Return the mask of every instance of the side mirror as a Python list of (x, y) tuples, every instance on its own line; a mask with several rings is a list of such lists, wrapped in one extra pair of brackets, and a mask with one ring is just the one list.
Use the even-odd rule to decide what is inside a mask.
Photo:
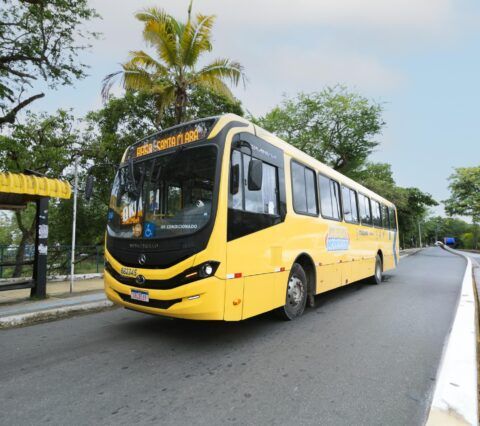
[(248, 189), (251, 191), (257, 191), (262, 188), (263, 170), (263, 164), (261, 160), (251, 158), (253, 159), (249, 162), (248, 173)]
[(231, 166), (230, 177), (230, 193), (233, 194), (237, 194), (239, 190), (240, 178), (240, 168), (239, 164), (236, 164)]
[(84, 197), (86, 201), (89, 201), (91, 197), (93, 192), (94, 180), (94, 176), (89, 174), (86, 179), (85, 189), (84, 193)]

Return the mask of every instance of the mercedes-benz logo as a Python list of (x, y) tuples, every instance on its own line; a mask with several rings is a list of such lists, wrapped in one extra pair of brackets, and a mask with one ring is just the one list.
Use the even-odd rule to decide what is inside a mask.
[(138, 258), (138, 262), (140, 265), (144, 265), (145, 264), (147, 259), (145, 254), (141, 253), (143, 254), (140, 254)]
[(136, 284), (137, 284), (141, 286), (145, 284), (146, 280), (144, 276), (143, 275), (139, 275), (135, 277)]

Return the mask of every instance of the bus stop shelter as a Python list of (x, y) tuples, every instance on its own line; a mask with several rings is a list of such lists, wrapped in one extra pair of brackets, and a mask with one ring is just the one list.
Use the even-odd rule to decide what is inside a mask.
[[(47, 264), (48, 244), (48, 204), (50, 198), (56, 198), (69, 199), (71, 195), (71, 188), (68, 182), (58, 179), (51, 179), (33, 174), (8, 173), (0, 173), (0, 210), (17, 210), (26, 208), (28, 203), (36, 203), (35, 230), (34, 260), (22, 264), (33, 264), (33, 273), (31, 279), (20, 281), (14, 281), (0, 285), (0, 291), (31, 288), (31, 296), (42, 298), (46, 297)], [(4, 263), (0, 266), (14, 266), (16, 264)]]

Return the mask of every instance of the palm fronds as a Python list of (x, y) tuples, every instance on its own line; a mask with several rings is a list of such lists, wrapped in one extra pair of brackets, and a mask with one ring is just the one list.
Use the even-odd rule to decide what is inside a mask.
[(199, 14), (192, 20), (190, 3), (187, 23), (183, 23), (177, 20), (160, 8), (147, 8), (137, 13), (135, 17), (144, 24), (143, 35), (147, 44), (155, 49), (158, 58), (142, 50), (130, 51), (129, 60), (122, 65), (122, 70), (107, 75), (102, 83), (102, 97), (106, 100), (113, 84), (119, 80), (124, 89), (151, 93), (154, 97), (160, 118), (165, 109), (175, 103), (175, 111), (177, 122), (181, 120), (187, 106), (186, 102), (189, 89), (195, 86), (200, 86), (233, 100), (233, 95), (227, 84), (237, 85), (241, 79), (245, 85), (245, 77), (243, 68), (240, 63), (224, 58), (218, 59), (199, 70), (194, 69), (201, 55), (212, 50), (211, 33), (216, 16)]

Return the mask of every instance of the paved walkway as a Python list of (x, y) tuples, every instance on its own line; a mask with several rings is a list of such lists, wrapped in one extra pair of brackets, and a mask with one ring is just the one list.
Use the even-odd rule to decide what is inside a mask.
[[(103, 290), (103, 278), (83, 280), (74, 281), (74, 290), (73, 294), (70, 294), (70, 281), (54, 282), (47, 282), (47, 292), (49, 299), (53, 298), (64, 299), (68, 297), (77, 295), (82, 293)], [(18, 303), (38, 303), (38, 301), (32, 301), (29, 299), (30, 295), (30, 289), (22, 289), (16, 290), (0, 291), (0, 309), (7, 304)]]

